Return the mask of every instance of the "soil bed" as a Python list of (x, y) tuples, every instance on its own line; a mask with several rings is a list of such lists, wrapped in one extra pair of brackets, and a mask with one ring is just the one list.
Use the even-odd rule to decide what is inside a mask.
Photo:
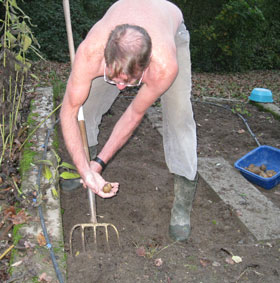
[[(104, 245), (104, 233), (99, 228), (97, 238), (99, 242), (96, 250), (89, 242), (86, 253), (82, 252), (80, 234), (74, 233), (73, 246), (75, 255), (72, 259), (68, 253), (68, 282), (171, 282), (280, 282), (280, 240), (258, 243), (237, 218), (234, 211), (213, 192), (200, 177), (192, 214), (192, 231), (190, 239), (185, 243), (174, 243), (168, 236), (168, 228), (173, 198), (173, 176), (169, 172), (165, 164), (161, 135), (151, 125), (149, 119), (145, 118), (130, 140), (108, 165), (104, 173), (105, 180), (120, 182), (120, 191), (115, 198), (105, 200), (97, 197), (97, 213), (99, 222), (113, 223), (117, 227), (120, 234), (120, 247), (117, 246), (114, 232), (110, 230), (109, 241), (111, 245), (111, 252), (107, 251)], [(256, 146), (255, 142), (248, 132), (244, 123), (238, 116), (223, 108), (200, 102), (193, 103), (198, 135), (198, 157), (222, 156), (232, 164)], [(74, 224), (90, 222), (87, 194), (86, 190), (81, 189), (71, 193), (62, 192), (63, 223), (66, 250), (69, 254), (69, 233)], [(259, 111), (255, 106), (247, 105), (246, 108), (251, 116), (245, 116), (252, 130), (256, 135), (260, 143), (280, 148), (280, 139), (279, 122), (269, 113)], [(99, 144), (100, 148), (109, 136), (113, 126), (125, 109), (130, 101), (129, 97), (120, 96), (111, 109), (104, 117), (100, 129)], [(280, 208), (280, 185), (269, 191), (258, 188)], [(228, 260), (233, 254), (243, 258), (241, 263), (231, 264)], [(60, 154), (65, 161), (69, 161), (61, 138)], [(86, 233), (86, 238), (93, 240), (93, 236)]]

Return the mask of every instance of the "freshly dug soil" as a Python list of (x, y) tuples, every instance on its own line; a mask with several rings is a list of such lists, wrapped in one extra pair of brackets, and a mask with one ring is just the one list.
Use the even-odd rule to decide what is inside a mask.
[[(165, 163), (161, 136), (151, 125), (149, 119), (145, 118), (130, 140), (108, 165), (103, 175), (106, 180), (120, 182), (120, 190), (116, 197), (109, 199), (97, 198), (97, 208), (98, 222), (115, 224), (120, 234), (120, 246), (118, 246), (115, 231), (109, 227), (109, 242), (111, 250), (107, 250), (104, 231), (102, 227), (97, 228), (97, 246), (93, 245), (93, 230), (86, 230), (86, 252), (82, 252), (81, 236), (78, 230), (73, 235), (74, 258), (69, 255), (69, 233), (74, 224), (90, 222), (87, 191), (81, 188), (71, 193), (62, 192), (63, 224), (65, 240), (65, 248), (68, 253), (67, 267), (68, 271), (68, 282), (103, 282), (177, 282), (280, 282), (280, 240), (258, 243), (238, 219), (234, 211), (213, 192), (201, 178), (199, 180), (191, 218), (192, 230), (190, 239), (184, 243), (174, 243), (168, 236), (168, 228), (173, 198), (173, 176), (169, 172)], [(202, 102), (193, 102), (198, 134), (198, 157), (221, 156), (233, 164), (238, 159), (257, 146), (242, 120), (235, 114), (225, 108)], [(280, 148), (280, 137), (279, 122), (269, 113), (259, 111), (255, 106), (248, 104), (245, 109), (249, 115), (244, 115), (260, 143)], [(100, 149), (109, 136), (115, 123), (131, 101), (131, 97), (119, 96), (111, 110), (104, 116), (100, 129), (99, 143)], [(259, 188), (259, 190), (280, 207), (280, 185), (269, 191)], [(60, 154), (65, 161), (70, 161), (61, 138)], [(242, 259), (242, 263), (234, 263), (229, 260), (234, 254)]]

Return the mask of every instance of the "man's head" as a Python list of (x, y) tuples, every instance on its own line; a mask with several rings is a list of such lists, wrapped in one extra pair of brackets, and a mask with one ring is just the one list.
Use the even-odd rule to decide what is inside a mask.
[(149, 35), (146, 30), (141, 27), (127, 24), (119, 25), (110, 33), (104, 52), (105, 60), (107, 68), (106, 73), (107, 77), (111, 80), (120, 76), (121, 75), (126, 75), (127, 78), (126, 81), (129, 82), (135, 79), (140, 79), (141, 76), (146, 67), (149, 65), (152, 47), (151, 39)]

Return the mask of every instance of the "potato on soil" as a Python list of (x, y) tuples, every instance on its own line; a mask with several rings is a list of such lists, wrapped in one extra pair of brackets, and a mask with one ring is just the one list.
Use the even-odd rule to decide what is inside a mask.
[(112, 185), (109, 183), (108, 183), (104, 185), (103, 190), (104, 193), (110, 193), (112, 188)]

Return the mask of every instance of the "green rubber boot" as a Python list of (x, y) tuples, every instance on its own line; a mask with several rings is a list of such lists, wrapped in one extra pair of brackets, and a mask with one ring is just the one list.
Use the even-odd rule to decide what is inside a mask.
[[(71, 192), (76, 190), (82, 186), (82, 185), (80, 182), (80, 178), (76, 178), (78, 179), (61, 179), (60, 182), (60, 188), (65, 192)], [(93, 146), (89, 147), (89, 152), (91, 160), (95, 158), (97, 154), (97, 150), (96, 146)]]
[(196, 175), (195, 180), (191, 181), (184, 177), (178, 175), (174, 175), (174, 193), (175, 195), (173, 205), (171, 212), (171, 219), (169, 229), (169, 234), (172, 239), (176, 241), (184, 241), (188, 239), (190, 234), (191, 229), (190, 222), (190, 216), (192, 208), (192, 204), (195, 196), (197, 181), (198, 177)]

